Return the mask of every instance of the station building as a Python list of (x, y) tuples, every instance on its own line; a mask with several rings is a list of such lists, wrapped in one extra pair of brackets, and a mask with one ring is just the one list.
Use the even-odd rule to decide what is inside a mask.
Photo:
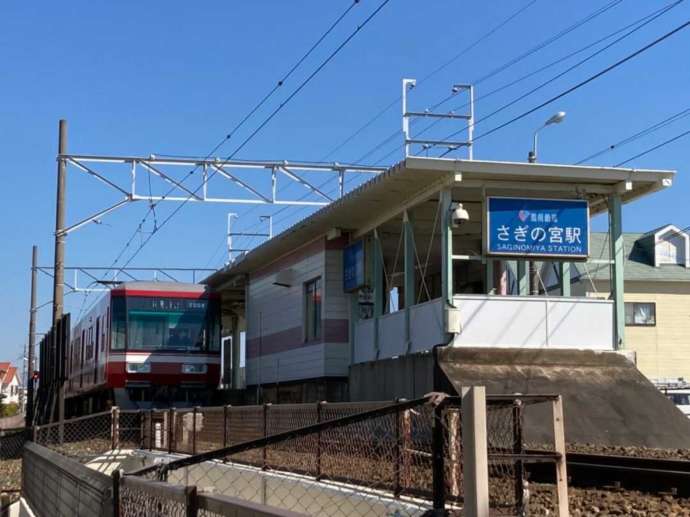
[[(452, 390), (468, 384), (486, 385), (489, 393), (563, 392), (573, 441), (587, 440), (593, 419), (603, 423), (602, 434), (625, 427), (636, 431), (636, 439), (608, 441), (679, 446), (688, 443), (686, 421), (625, 358), (628, 340), (625, 299), (625, 237), (622, 231), (622, 205), (672, 185), (674, 171), (409, 157), (247, 253), (205, 280), (221, 294), (225, 334), (231, 337), (225, 350), (224, 379), (232, 388), (240, 389), (240, 334), (246, 334), (246, 401), (293, 402), (414, 398), (434, 389)], [(607, 271), (609, 282), (604, 297), (594, 297), (564, 280), (554, 290), (533, 288), (537, 262), (551, 264), (560, 279), (570, 279), (580, 265)], [(589, 220), (598, 213), (608, 215), (607, 250), (603, 258), (593, 252), (599, 237), (589, 232)], [(667, 419), (667, 441), (645, 439), (646, 429), (658, 418)], [(636, 410), (633, 419), (627, 418), (627, 405), (659, 406), (663, 415)], [(594, 416), (578, 412), (595, 405)], [(615, 391), (621, 399), (607, 399)]]

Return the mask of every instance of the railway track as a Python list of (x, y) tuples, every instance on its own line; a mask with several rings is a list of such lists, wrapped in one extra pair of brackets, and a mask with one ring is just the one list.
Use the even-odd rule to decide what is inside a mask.
[[(651, 493), (667, 493), (682, 497), (690, 497), (690, 461), (681, 460), (578, 453), (568, 453), (566, 458), (570, 486), (586, 488), (619, 488)], [(554, 474), (552, 466), (543, 464), (528, 464), (526, 468), (530, 480), (537, 482), (554, 482)]]

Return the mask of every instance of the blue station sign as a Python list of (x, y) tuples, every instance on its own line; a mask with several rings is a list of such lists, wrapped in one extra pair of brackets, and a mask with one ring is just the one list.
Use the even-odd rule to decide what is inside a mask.
[(344, 291), (349, 292), (353, 291), (361, 287), (365, 284), (365, 263), (364, 244), (362, 239), (348, 246), (343, 251), (343, 287)]
[(589, 208), (587, 200), (536, 199), (532, 198), (487, 197), (487, 252), (492, 255), (535, 256), (546, 258), (566, 257), (575, 258), (587, 258), (589, 254)]

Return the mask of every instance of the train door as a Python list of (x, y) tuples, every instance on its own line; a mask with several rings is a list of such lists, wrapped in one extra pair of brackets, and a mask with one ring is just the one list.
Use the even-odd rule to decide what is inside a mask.
[(83, 386), (83, 373), (84, 361), (86, 341), (86, 335), (85, 330), (82, 330), (82, 336), (79, 353), (79, 387), (82, 388)]
[(94, 363), (93, 368), (93, 385), (98, 385), (98, 380), (99, 357), (100, 339), (100, 326), (101, 318), (98, 316), (96, 320), (95, 335)]

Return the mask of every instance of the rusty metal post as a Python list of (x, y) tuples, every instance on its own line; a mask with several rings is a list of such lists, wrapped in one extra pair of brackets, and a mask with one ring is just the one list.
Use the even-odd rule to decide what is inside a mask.
[(195, 455), (197, 450), (197, 417), (199, 408), (196, 405), (193, 409), (193, 413), (192, 436), (192, 454)]
[(448, 436), (449, 468), (449, 492), (452, 497), (457, 498), (461, 496), (461, 441), (460, 424), (461, 416), (459, 407), (449, 407), (447, 411), (448, 425)]
[(443, 408), (441, 404), (433, 408), (432, 441), (432, 469), (433, 505), (434, 515), (442, 515), (445, 511), (446, 494), (445, 487), (445, 476), (444, 453), (445, 439), (443, 421)]
[(119, 469), (115, 469), (112, 473), (112, 484), (113, 506), (113, 517), (120, 517), (120, 483), (121, 473)]
[(185, 517), (198, 517), (198, 511), (197, 486), (186, 486), (185, 489), (185, 504), (186, 510)]
[[(523, 436), (523, 413), (524, 407), (521, 400), (517, 399), (513, 402), (512, 413), (513, 449), (513, 454), (520, 455), (524, 453)], [(524, 498), (524, 465), (521, 459), (515, 460), (515, 486), (514, 486), (516, 505), (519, 512), (523, 512)]]
[(228, 443), (227, 443), (228, 421), (229, 409), (232, 405), (225, 405), (223, 409), (223, 448), (227, 447)]
[[(394, 454), (395, 458), (394, 471), (394, 496), (397, 497), (401, 494), (401, 471), (402, 457), (401, 450), (402, 452), (401, 439), (401, 417), (400, 412), (398, 409), (395, 413), (395, 433)], [(403, 399), (396, 398), (394, 403), (399, 404)]]
[(153, 415), (154, 409), (149, 410), (149, 450), (153, 450), (154, 446), (154, 422)]
[[(320, 429), (317, 434), (316, 464), (316, 479), (320, 480), (322, 476), (322, 433)], [(316, 405), (316, 423), (320, 423), (322, 420), (322, 411), (323, 405), (327, 402), (323, 401), (319, 401)]]
[(119, 416), (120, 414), (119, 409), (116, 405), (111, 408), (111, 447), (113, 450), (119, 448)]
[[(263, 403), (263, 436), (265, 439), (268, 435), (268, 414), (270, 403)], [(267, 448), (265, 445), (262, 449), (262, 469), (267, 471)]]
[(168, 412), (168, 451), (170, 455), (175, 451), (174, 441), (175, 431), (175, 408), (171, 407)]

